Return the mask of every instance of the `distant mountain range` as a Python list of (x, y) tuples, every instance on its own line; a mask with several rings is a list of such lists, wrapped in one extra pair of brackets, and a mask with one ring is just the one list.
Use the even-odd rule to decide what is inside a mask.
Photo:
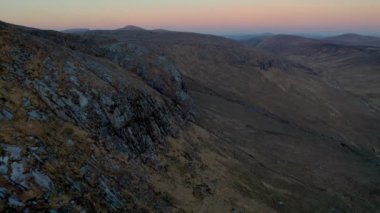
[(379, 37), (371, 36), (367, 36), (355, 34), (345, 34), (341, 35), (332, 37), (325, 38), (324, 40), (331, 42), (338, 43), (336, 44), (355, 45), (372, 46), (376, 46), (380, 47), (380, 39)]
[[(351, 33), (345, 33), (347, 34), (342, 34), (334, 36), (326, 36), (316, 35), (310, 34), (306, 36), (302, 35), (297, 35), (301, 37), (328, 41), (332, 43), (352, 45), (360, 45), (375, 46), (379, 46), (380, 41), (380, 37), (364, 35), (357, 34)], [(253, 44), (257, 44), (259, 42), (263, 39), (267, 37), (279, 35), (287, 35), (285, 34), (263, 33), (257, 34), (233, 35), (226, 35), (222, 37), (238, 41), (243, 41), (247, 43)], [(86, 28), (74, 28), (72, 29), (66, 29), (61, 32), (78, 34), (90, 31), (90, 29)], [(138, 31), (147, 30), (141, 27), (133, 25), (128, 25), (121, 28), (115, 29), (117, 30)], [(169, 30), (163, 29), (156, 29), (152, 31), (167, 31)]]
[(67, 29), (62, 31), (62, 32), (67, 33), (84, 33), (88, 31), (90, 31), (90, 29), (86, 28), (75, 28), (71, 29)]
[[(380, 37), (363, 35), (355, 34), (349, 33), (351, 34), (344, 34), (330, 37), (314, 36), (311, 35), (306, 37), (302, 36), (298, 36), (299, 37), (324, 41), (331, 43), (338, 44), (354, 45), (371, 46), (380, 46)], [(285, 34), (273, 34), (267, 33), (265, 34), (248, 35), (240, 36), (227, 36), (227, 39), (228, 38), (239, 41), (249, 44), (254, 45), (256, 45), (261, 41), (267, 38), (269, 38), (275, 36), (288, 36)], [(298, 35), (287, 35), (291, 37), (293, 36), (297, 36)]]

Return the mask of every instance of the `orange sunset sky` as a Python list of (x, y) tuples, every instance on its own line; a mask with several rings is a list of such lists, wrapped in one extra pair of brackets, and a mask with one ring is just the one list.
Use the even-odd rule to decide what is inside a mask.
[(307, 33), (336, 33), (351, 32), (375, 34), (380, 32), (380, 0), (194, 0), (190, 1), (172, 0), (134, 0), (67, 0), (63, 1), (53, 0), (0, 0), (0, 20), (11, 23), (30, 26), (39, 28), (61, 30), (69, 28), (111, 29), (129, 25), (138, 25), (149, 29), (158, 28), (164, 28), (172, 30), (191, 31), (220, 34), (263, 32), (288, 33), (292, 32)]

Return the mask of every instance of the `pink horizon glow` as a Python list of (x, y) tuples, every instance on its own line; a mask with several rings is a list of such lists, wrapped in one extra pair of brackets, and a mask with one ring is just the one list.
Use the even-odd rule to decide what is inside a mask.
[[(300, 1), (296, 0), (255, 0), (250, 1), (244, 0), (238, 0), (234, 3), (226, 0), (221, 0), (222, 4), (214, 5), (217, 0), (206, 0), (202, 3), (179, 3), (175, 4), (170, 0), (163, 0), (163, 5), (156, 3), (141, 5), (129, 6), (118, 0), (109, 0), (110, 4), (96, 2), (91, 5), (90, 0), (80, 0), (81, 4), (74, 7), (70, 4), (56, 3), (60, 5), (47, 4), (45, 0), (35, 0), (31, 6), (14, 3), (5, 4), (4, 11), (0, 7), (0, 20), (22, 25), (46, 29), (62, 30), (69, 28), (113, 29), (128, 25), (136, 25), (151, 29), (160, 28), (189, 31), (195, 30), (202, 31), (258, 31), (272, 30), (316, 32), (321, 31), (357, 31), (380, 32), (380, 1), (364, 0), (360, 3), (349, 0), (344, 1), (340, 0), (333, 1), (319, 0)], [(46, 3), (47, 7), (38, 6), (38, 3)]]

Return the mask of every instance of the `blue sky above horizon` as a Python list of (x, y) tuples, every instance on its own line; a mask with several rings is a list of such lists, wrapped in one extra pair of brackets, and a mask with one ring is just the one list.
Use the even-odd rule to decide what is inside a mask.
[(190, 1), (168, 0), (155, 1), (143, 0), (67, 0), (63, 1), (45, 0), (0, 0), (0, 20), (16, 24), (45, 29), (61, 30), (71, 28), (113, 29), (128, 25), (135, 25), (150, 29), (163, 28), (171, 30), (218, 34), (245, 34), (271, 32), (276, 33), (311, 34), (329, 35), (349, 32), (365, 34), (380, 35), (380, 0), (374, 0), (248, 0), (196, 0)]

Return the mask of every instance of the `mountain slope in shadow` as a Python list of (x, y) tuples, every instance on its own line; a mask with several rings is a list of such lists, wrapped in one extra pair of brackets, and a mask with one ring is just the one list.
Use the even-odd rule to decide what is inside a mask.
[[(227, 144), (237, 147), (251, 159), (247, 162), (256, 162), (264, 168), (259, 174), (264, 176), (263, 184), (278, 191), (284, 190), (303, 195), (307, 207), (296, 204), (296, 196), (285, 196), (278, 201), (286, 200), (290, 208), (316, 208), (318, 202), (324, 203), (328, 201), (314, 201), (322, 193), (324, 197), (339, 197), (337, 203), (345, 208), (356, 208), (355, 205), (371, 206), (376, 199), (372, 191), (378, 180), (376, 166), (379, 142), (377, 135), (378, 129), (376, 123), (379, 119), (378, 113), (356, 96), (350, 95), (347, 91), (330, 84), (324, 80), (319, 72), (301, 63), (282, 59), (275, 55), (272, 56), (219, 37), (194, 34), (169, 32), (165, 33), (151, 32), (136, 32), (116, 33), (112, 31), (92, 31), (87, 36), (100, 36), (113, 40), (121, 46), (132, 44), (166, 57), (178, 67), (197, 109), (196, 123), (211, 132)], [(362, 201), (363, 194), (352, 204), (347, 197), (337, 195), (347, 193), (353, 195), (357, 194), (357, 188), (367, 188), (368, 192), (366, 196), (370, 201)], [(107, 52), (111, 47), (114, 52), (121, 49), (107, 43), (101, 48)], [(314, 45), (317, 41), (305, 39), (301, 41), (295, 39), (292, 41)], [(266, 179), (268, 174), (276, 172), (279, 177)], [(122, 65), (125, 58), (121, 57), (115, 61)], [(346, 182), (354, 176), (355, 182)], [(329, 45), (325, 51), (331, 52)], [(289, 184), (290, 188), (281, 188)], [(279, 208), (277, 201), (274, 206)], [(298, 188), (294, 192), (293, 187)]]
[[(307, 63), (282, 56), (281, 52), (271, 53), (262, 46), (256, 49), (220, 37), (191, 33), (139, 30), (90, 31), (76, 35), (25, 28), (1, 23), (1, 33), (1, 114), (0, 140), (3, 148), (1, 162), (8, 168), (0, 180), (4, 197), (1, 201), (6, 210), (34, 209), (128, 211), (183, 212), (316, 212), (339, 211), (376, 212), (379, 205), (379, 179), (378, 158), (380, 142), (378, 136), (380, 115), (359, 96), (351, 94), (326, 80), (323, 72)], [(359, 51), (352, 59), (368, 57)], [(21, 165), (26, 176), (20, 176), (18, 172)], [(315, 51), (313, 40), (309, 51)], [(301, 41), (302, 45), (310, 45), (308, 41)], [(23, 103), (29, 97), (31, 104)], [(350, 53), (357, 49), (344, 50)]]
[(286, 58), (311, 68), (323, 78), (323, 80), (332, 86), (338, 88), (362, 99), (363, 103), (369, 106), (373, 111), (380, 112), (380, 99), (378, 81), (380, 78), (380, 50), (378, 47), (362, 46), (357, 46), (355, 41), (351, 46), (332, 43), (329, 41), (323, 41), (310, 39), (299, 37), (291, 37), (292, 39), (284, 39), (280, 36), (274, 36), (266, 39), (257, 45), (258, 48), (271, 54), (275, 54), (282, 58)]

